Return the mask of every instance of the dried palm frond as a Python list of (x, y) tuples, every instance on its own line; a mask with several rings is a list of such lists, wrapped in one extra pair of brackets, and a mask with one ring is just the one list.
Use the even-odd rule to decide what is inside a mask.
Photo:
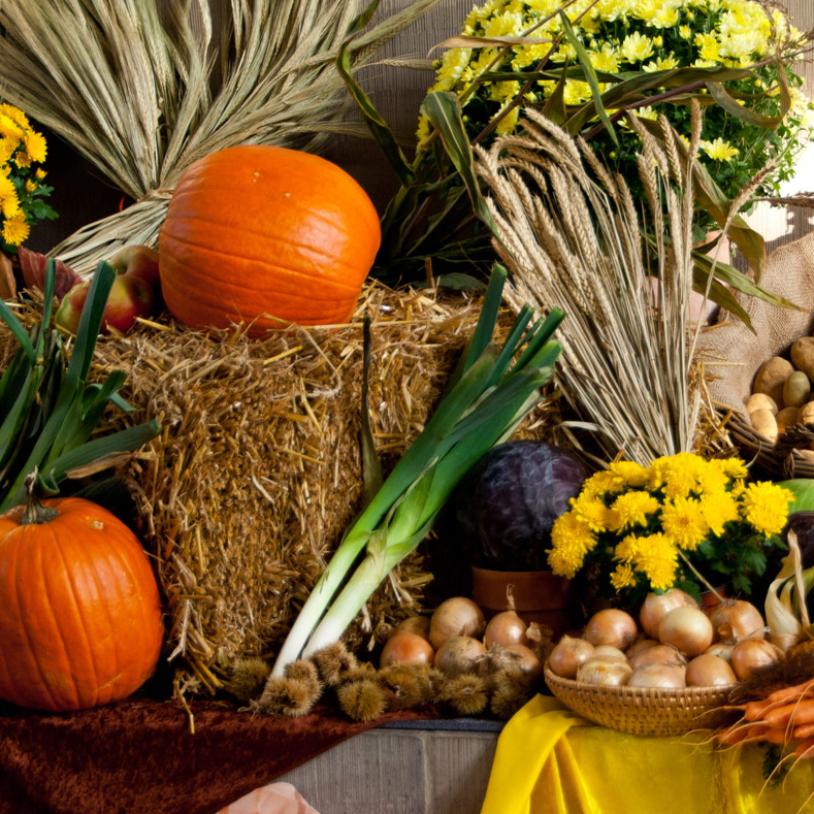
[[(80, 229), (53, 251), (80, 271), (89, 270), (124, 242), (154, 244), (172, 191), (183, 170), (207, 153), (239, 143), (259, 143), (317, 149), (329, 134), (362, 130), (346, 122), (344, 84), (333, 62), (353, 20), (365, 4), (360, 0), (126, 0), (5, 0), (0, 6), (0, 95), (66, 140), (135, 203), (122, 212)], [(415, 0), (404, 9), (357, 36), (353, 45), (356, 67), (365, 63), (377, 46), (406, 26), (439, 0)]]
[[(611, 459), (620, 453), (642, 463), (692, 447), (699, 411), (699, 393), (692, 383), (694, 335), (688, 309), (693, 285), (692, 237), (693, 189), (689, 161), (680, 159), (672, 131), (662, 119), (663, 139), (657, 140), (634, 121), (643, 143), (639, 165), (646, 201), (635, 202), (623, 178), (593, 171), (599, 165), (586, 143), (571, 137), (535, 110), (527, 110), (523, 133), (499, 139), (489, 151), (477, 149), (478, 169), (492, 194), (488, 202), (499, 238), (494, 245), (513, 273), (509, 299), (515, 306), (528, 301), (544, 312), (556, 306), (568, 314), (562, 326), (563, 353), (558, 384), (581, 419), (575, 426), (593, 431), (605, 455)], [(700, 114), (696, 111), (695, 138), (689, 149), (690, 162), (697, 154)]]

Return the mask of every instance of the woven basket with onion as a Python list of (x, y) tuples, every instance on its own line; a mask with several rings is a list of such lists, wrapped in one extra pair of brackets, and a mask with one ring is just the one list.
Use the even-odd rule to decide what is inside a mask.
[(599, 686), (559, 677), (547, 665), (544, 672), (546, 683), (553, 694), (561, 703), (588, 720), (618, 731), (641, 736), (677, 736), (699, 728), (714, 728), (726, 723), (732, 714), (723, 708), (733, 685), (710, 687), (690, 687), (674, 689)]

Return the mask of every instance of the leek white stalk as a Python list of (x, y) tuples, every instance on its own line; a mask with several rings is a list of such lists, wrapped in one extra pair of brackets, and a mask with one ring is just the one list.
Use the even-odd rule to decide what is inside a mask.
[[(549, 339), (565, 315), (557, 310), (532, 324), (532, 310), (522, 309), (502, 347), (498, 349), (492, 341), (507, 273), (499, 267), (493, 273), (476, 328), (449, 389), (423, 431), (407, 451), (346, 534), (298, 616), (278, 656), (272, 675), (284, 675), (285, 666), (302, 654), (309, 655), (337, 641), (387, 574), (426, 537), (452, 491), (467, 472), (490, 448), (507, 436), (541, 399), (540, 388), (550, 377), (561, 347)], [(367, 553), (334, 601), (334, 597), (364, 548)]]

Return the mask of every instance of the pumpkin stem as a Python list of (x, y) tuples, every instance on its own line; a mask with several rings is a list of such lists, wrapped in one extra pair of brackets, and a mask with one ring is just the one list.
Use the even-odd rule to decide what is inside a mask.
[(39, 500), (36, 491), (38, 476), (38, 471), (36, 467), (25, 479), (25, 487), (27, 495), (27, 502), (26, 509), (21, 521), (21, 525), (38, 524), (43, 524), (52, 520), (58, 516), (59, 512), (55, 509), (43, 506)]

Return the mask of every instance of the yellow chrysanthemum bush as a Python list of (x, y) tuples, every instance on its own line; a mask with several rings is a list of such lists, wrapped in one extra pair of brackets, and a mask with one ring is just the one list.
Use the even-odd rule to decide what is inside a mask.
[(6, 251), (12, 251), (27, 239), (32, 225), (41, 220), (57, 218), (56, 211), (45, 201), (54, 189), (43, 182), (47, 174), (41, 166), (46, 159), (47, 149), (45, 137), (33, 128), (24, 112), (12, 105), (0, 103), (0, 248)]
[[(769, 195), (792, 175), (794, 158), (805, 141), (811, 140), (814, 112), (801, 87), (803, 80), (794, 68), (794, 57), (802, 47), (802, 36), (779, 10), (751, 0), (577, 0), (491, 0), (471, 10), (462, 32), (476, 46), (479, 39), (489, 43), (488, 47), (460, 47), (447, 50), (439, 62), (433, 91), (451, 91), (461, 99), (467, 131), (474, 139), (488, 126), (498, 134), (512, 132), (518, 124), (520, 94), (524, 104), (547, 107), (553, 118), (580, 123), (592, 105), (592, 89), (579, 65), (586, 58), (594, 70), (608, 115), (620, 121), (614, 135), (608, 128), (587, 129), (598, 151), (635, 186), (640, 139), (618, 115), (625, 109), (654, 122), (661, 113), (683, 137), (691, 134), (687, 95), (700, 94), (707, 101), (701, 159), (723, 193), (733, 199), (769, 161), (777, 161), (777, 167), (762, 183), (759, 193)], [(425, 140), (432, 130), (426, 115), (419, 120), (419, 141)], [(527, 40), (501, 50), (500, 37)], [(572, 65), (577, 71), (570, 79), (560, 71)], [(560, 9), (570, 22), (571, 32), (564, 38), (565, 24)], [(709, 215), (701, 217), (702, 226), (713, 225)]]
[[(764, 243), (731, 206), (749, 188), (753, 197), (771, 194), (792, 174), (795, 155), (811, 138), (814, 116), (796, 66), (811, 44), (811, 35), (798, 32), (782, 13), (754, 0), (488, 0), (475, 6), (464, 22), (460, 35), (446, 42), (419, 117), (417, 155), (408, 163), (367, 98), (359, 105), (403, 182), (382, 219), (385, 237), (375, 273), (387, 280), (425, 277), (428, 257), (437, 276), (455, 271), (477, 272), (491, 262), (489, 222), (473, 167), (471, 145), (487, 145), (497, 136), (516, 131), (522, 108), (535, 108), (572, 135), (587, 140), (605, 166), (622, 174), (635, 193), (642, 191), (639, 175), (642, 141), (631, 120), (638, 119), (657, 141), (665, 138), (659, 115), (685, 140), (691, 133), (691, 104), (697, 100), (705, 111), (698, 163), (695, 229), (700, 250), (707, 231), (725, 227), (750, 267), (759, 270), (766, 256)], [(754, 295), (755, 287), (732, 267), (717, 275), (730, 286)], [(761, 180), (756, 177), (771, 161), (777, 166)], [(360, 88), (350, 79), (357, 101), (364, 98)]]
[(555, 574), (572, 578), (579, 574), (591, 580), (594, 588), (602, 594), (626, 593), (638, 596), (649, 590), (662, 591), (677, 586), (696, 594), (707, 584), (725, 584), (738, 594), (750, 594), (753, 580), (765, 572), (769, 549), (782, 546), (779, 535), (785, 526), (794, 495), (786, 488), (771, 482), (747, 482), (745, 463), (735, 458), (707, 460), (690, 452), (657, 459), (648, 466), (621, 460), (590, 477), (566, 513), (554, 523), (549, 563)]

